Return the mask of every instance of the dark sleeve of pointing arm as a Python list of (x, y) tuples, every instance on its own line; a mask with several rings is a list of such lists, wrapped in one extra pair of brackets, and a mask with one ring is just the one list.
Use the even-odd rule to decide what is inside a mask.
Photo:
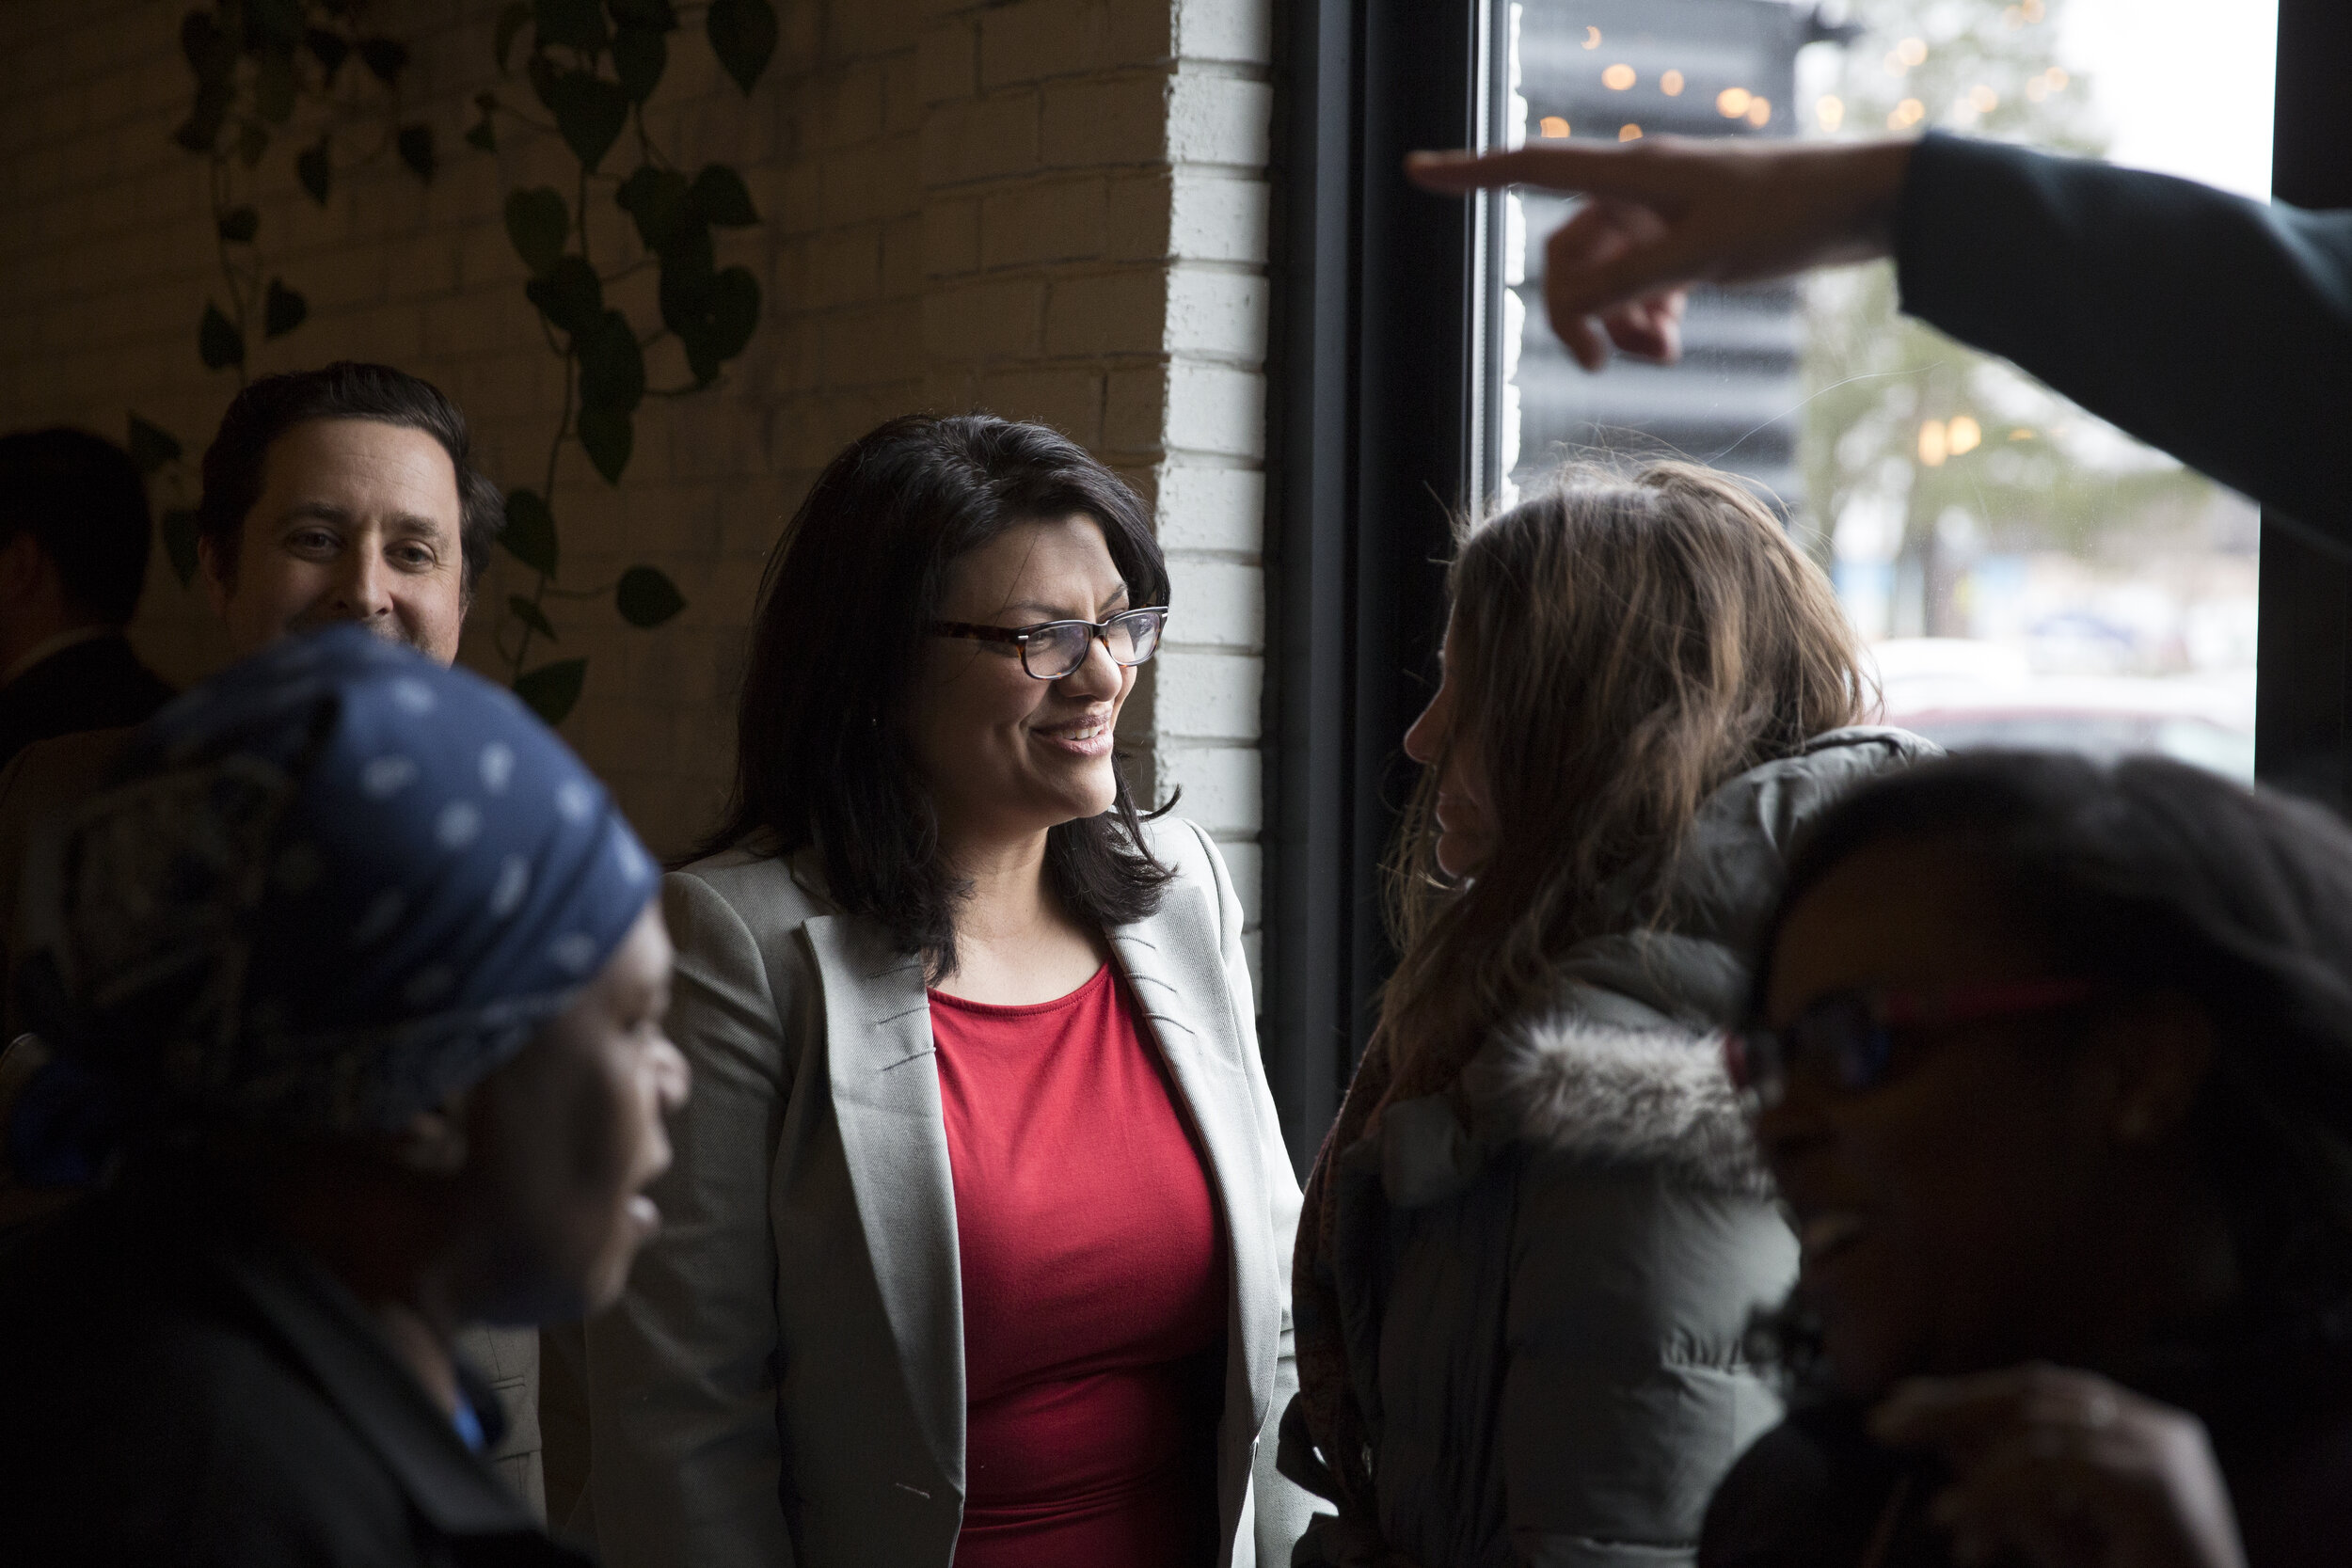
[(1903, 309), (1958, 339), (2007, 357), (2092, 412), (2318, 533), (2352, 546), (2352, 212), (2312, 212), (2245, 199), (2178, 179), (1947, 135), (1928, 135), (1915, 151), (1899, 211), (1895, 251)]

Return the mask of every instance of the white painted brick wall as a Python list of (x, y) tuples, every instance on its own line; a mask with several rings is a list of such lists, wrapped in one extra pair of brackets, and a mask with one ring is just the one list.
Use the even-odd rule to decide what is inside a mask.
[[(1181, 813), (1209, 828), (1225, 847), (1254, 926), (1262, 885), (1260, 727), (1264, 646), (1263, 553), (1267, 198), (1272, 0), (1022, 0), (986, 7), (934, 3), (917, 55), (930, 106), (923, 134), (928, 285), (924, 345), (927, 392), (950, 402), (959, 389), (1003, 414), (1048, 419), (1089, 444), (1154, 499), (1175, 587), (1167, 652), (1145, 673), (1124, 727), (1140, 780), (1161, 797), (1181, 786)], [(989, 323), (964, 320), (965, 301), (988, 300)]]
[[(699, 38), (681, 35), (649, 119), (688, 166), (721, 159), (742, 168), (765, 222), (722, 239), (722, 261), (754, 267), (767, 300), (761, 331), (718, 391), (647, 409), (626, 485), (614, 492), (570, 456), (559, 477), (566, 569), (591, 581), (640, 558), (669, 569), (691, 601), (686, 615), (651, 636), (626, 630), (603, 606), (561, 612), (562, 652), (591, 657), (589, 691), (565, 731), (662, 849), (678, 848), (707, 824), (729, 768), (733, 691), (760, 563), (816, 470), (845, 440), (896, 412), (978, 408), (1050, 421), (1098, 452), (1153, 501), (1177, 589), (1168, 653), (1141, 680), (1126, 728), (1141, 778), (1221, 840), (1253, 924), (1260, 905), (1260, 703), (1264, 650), (1262, 545), (1271, 0), (777, 0), (781, 43), (750, 101), (712, 68)], [(149, 0), (0, 0), (0, 182), (13, 221), (0, 231), (0, 429), (69, 420), (117, 436), (134, 407), (201, 448), (234, 384), (197, 364), (193, 326), (215, 277), (200, 163), (169, 143), (192, 88), (176, 46), (177, 8)], [(342, 177), (326, 210), (302, 197), (275, 151), (259, 191), (273, 266), (310, 295), (312, 318), (297, 334), (254, 348), (255, 370), (291, 369), (342, 355), (389, 359), (440, 382), (472, 415), (495, 476), (533, 483), (563, 387), (518, 292), (523, 274), (500, 220), (505, 189), (560, 176), (555, 149), (505, 128), (494, 159), (463, 149), (501, 0), (379, 0), (373, 18), (414, 51), (404, 111), (436, 125), (445, 165), (428, 189), (385, 161)], [(226, 654), (200, 595), (182, 591), (160, 557), (135, 636), (169, 674), (193, 679)], [(597, 211), (598, 245), (614, 256), (632, 244), (618, 214)], [(501, 564), (484, 587), (488, 603), (516, 585)]]

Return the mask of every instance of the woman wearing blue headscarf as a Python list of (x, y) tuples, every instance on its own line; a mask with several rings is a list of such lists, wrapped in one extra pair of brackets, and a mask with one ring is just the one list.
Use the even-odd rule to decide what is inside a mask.
[(686, 1067), (662, 1032), (671, 958), (651, 863), (606, 794), (565, 748), (504, 691), (343, 626), (276, 646), (187, 693), (142, 729), (110, 785), (58, 822), (26, 875), (28, 949), (19, 997), (58, 1060), (27, 1094), (9, 1129), (20, 1165), (102, 1168), (104, 1189), (14, 1248), (0, 1269), (0, 1513), (10, 1555), (46, 1562), (569, 1562), (480, 1457), (500, 1421), (495, 1402), (449, 1348), (461, 1326), (575, 1317), (618, 1295), (631, 1258), (659, 1221), (642, 1190), (669, 1162), (660, 1116), (685, 1097)]

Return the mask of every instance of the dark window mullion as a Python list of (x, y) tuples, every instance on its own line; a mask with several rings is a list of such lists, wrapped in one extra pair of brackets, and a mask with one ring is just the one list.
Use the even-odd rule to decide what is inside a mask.
[[(2257, 711), (2257, 774), (2264, 781), (2326, 800), (2341, 811), (2352, 809), (2352, 561), (2265, 520), (2260, 547)], [(2352, 10), (2337, 0), (2280, 0), (2272, 193), (2277, 199), (2308, 208), (2352, 208), (2352, 92), (2347, 92), (2343, 63), (2352, 59)]]

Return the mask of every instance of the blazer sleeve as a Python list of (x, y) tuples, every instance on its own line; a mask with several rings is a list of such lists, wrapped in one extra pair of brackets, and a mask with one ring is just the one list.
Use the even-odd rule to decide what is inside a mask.
[(2091, 411), (2339, 545), (2351, 543), (2352, 419), (2352, 212), (2312, 212), (2245, 199), (2180, 179), (1954, 136), (1929, 135), (1914, 151), (1897, 219), (1896, 260), (1903, 309), (1968, 343), (2005, 356)]
[(767, 1206), (772, 1151), (796, 1055), (756, 939), (732, 906), (706, 881), (689, 873), (666, 877), (662, 900), (677, 955), (668, 1031), (691, 1066), (689, 1101), (671, 1120), (674, 1164), (650, 1190), (664, 1217), (661, 1234), (639, 1255), (622, 1302), (588, 1324), (586, 1371), (592, 1427), (588, 1522), (607, 1568), (788, 1568), (794, 1559), (781, 1503), (782, 1452), (776, 1417), (780, 1354), (774, 1291), (777, 1259)]
[(1274, 1386), (1260, 1433), (1253, 1471), (1254, 1543), (1258, 1568), (1288, 1568), (1293, 1548), (1314, 1512), (1329, 1508), (1276, 1470), (1280, 1418), (1298, 1391), (1289, 1270), (1302, 1199), (1257, 1043), (1254, 992), (1243, 941), (1244, 914), (1227, 865), (1203, 829), (1190, 823), (1211, 871), (1217, 911), (1221, 958), (1234, 1012), (1236, 1037), (1253, 1046), (1243, 1054), (1259, 1141), (1277, 1272), (1279, 1334)]

